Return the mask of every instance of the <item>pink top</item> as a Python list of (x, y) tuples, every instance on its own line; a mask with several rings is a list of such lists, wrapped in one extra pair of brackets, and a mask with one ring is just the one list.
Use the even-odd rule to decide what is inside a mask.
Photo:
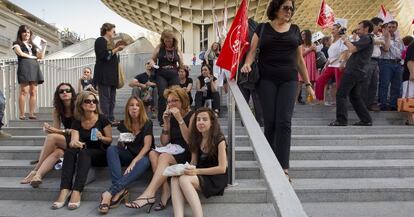
[[(304, 56), (304, 60), (308, 73), (309, 81), (311, 81), (312, 82), (317, 80), (318, 76), (318, 72), (316, 64), (316, 52), (312, 51), (311, 51)], [(299, 81), (303, 81), (303, 80), (299, 74)]]

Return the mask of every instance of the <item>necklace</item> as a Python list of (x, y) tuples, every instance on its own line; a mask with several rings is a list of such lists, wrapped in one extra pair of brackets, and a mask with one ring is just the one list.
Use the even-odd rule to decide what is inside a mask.
[(175, 54), (174, 50), (169, 51), (169, 50), (166, 49), (166, 53), (165, 57), (169, 62), (173, 62), (175, 58)]

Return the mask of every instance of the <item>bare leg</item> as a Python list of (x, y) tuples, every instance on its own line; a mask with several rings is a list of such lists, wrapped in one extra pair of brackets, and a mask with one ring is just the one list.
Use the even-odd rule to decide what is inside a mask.
[(184, 213), (185, 199), (181, 190), (179, 182), (179, 177), (173, 177), (171, 180), (171, 190), (173, 209), (174, 213), (174, 217), (184, 217)]
[(46, 138), (42, 149), (39, 157), (39, 161), (36, 165), (34, 170), (38, 170), (41, 166), (47, 157), (51, 154), (56, 150), (56, 148), (66, 149), (66, 141), (64, 136), (59, 134), (48, 134)]
[(48, 172), (53, 168), (56, 163), (64, 154), (64, 150), (58, 148), (54, 150), (54, 152), (49, 155), (43, 162), (37, 171), (36, 175), (39, 175), (40, 177), (44, 177), (46, 174)]
[(37, 92), (37, 84), (33, 82), (30, 82), (29, 87), (30, 85), (30, 92), (29, 90), (30, 95), (29, 102), (29, 116), (32, 117), (34, 116), (34, 113), (36, 108)]
[[(167, 181), (166, 181), (162, 184), (162, 188), (161, 201), (163, 205), (166, 205), (167, 201), (171, 195), (169, 185)], [(153, 151), (152, 151), (149, 153), (149, 157), (151, 162), (151, 166), (154, 173), (155, 175), (155, 172), (158, 166), (158, 161), (160, 154), (160, 153)]]
[[(165, 169), (166, 168), (170, 165), (175, 164), (177, 163), (172, 155), (163, 153), (159, 157), (157, 168), (150, 183), (146, 189), (137, 199), (140, 198), (152, 198), (154, 197), (156, 192), (163, 183), (167, 181), (167, 177), (162, 175)], [(135, 203), (140, 206), (144, 205), (149, 202), (146, 200), (136, 200)], [(127, 204), (127, 206), (131, 206), (131, 204)]]
[(198, 194), (196, 190), (200, 190), (200, 186), (199, 181), (197, 176), (191, 176), (183, 175), (179, 177), (179, 184), (183, 194), (184, 194), (185, 198), (188, 202), (192, 210), (193, 214), (194, 217), (202, 217), (203, 213), (201, 203)]
[(28, 83), (22, 83), (24, 84), (20, 84), (19, 101), (19, 117), (23, 117), (25, 114), (25, 101), (26, 97), (29, 93), (29, 87)]

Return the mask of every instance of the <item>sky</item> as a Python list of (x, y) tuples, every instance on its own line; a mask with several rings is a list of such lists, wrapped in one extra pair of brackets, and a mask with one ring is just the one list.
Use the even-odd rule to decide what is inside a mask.
[(110, 9), (99, 0), (19, 0), (8, 0), (32, 14), (49, 23), (53, 24), (57, 24), (58, 27), (66, 27), (78, 34), (83, 38), (89, 38), (91, 37), (96, 38), (100, 36), (99, 30), (103, 23), (108, 22), (116, 25), (116, 31), (126, 33), (133, 37), (139, 36), (149, 31), (137, 25), (120, 16)]

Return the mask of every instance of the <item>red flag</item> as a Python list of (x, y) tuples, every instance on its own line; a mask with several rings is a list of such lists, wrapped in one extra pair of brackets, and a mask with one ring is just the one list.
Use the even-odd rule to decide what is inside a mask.
[(391, 13), (389, 13), (384, 6), (385, 5), (381, 5), (380, 11), (379, 12), (377, 16), (378, 17), (382, 19), (383, 19), (384, 23), (387, 23), (393, 20), (394, 20), (394, 19)]
[(326, 4), (325, 0), (322, 0), (320, 11), (317, 20), (317, 24), (323, 28), (326, 28), (332, 26), (335, 22), (334, 12), (333, 11), (331, 7), (327, 4)]
[(248, 45), (247, 39), (248, 35), (248, 28), (247, 5), (246, 0), (243, 0), (239, 8), (223, 45), (222, 50), (215, 64), (231, 72), (230, 79), (234, 79), (239, 65), (240, 59), (244, 54), (247, 51)]

